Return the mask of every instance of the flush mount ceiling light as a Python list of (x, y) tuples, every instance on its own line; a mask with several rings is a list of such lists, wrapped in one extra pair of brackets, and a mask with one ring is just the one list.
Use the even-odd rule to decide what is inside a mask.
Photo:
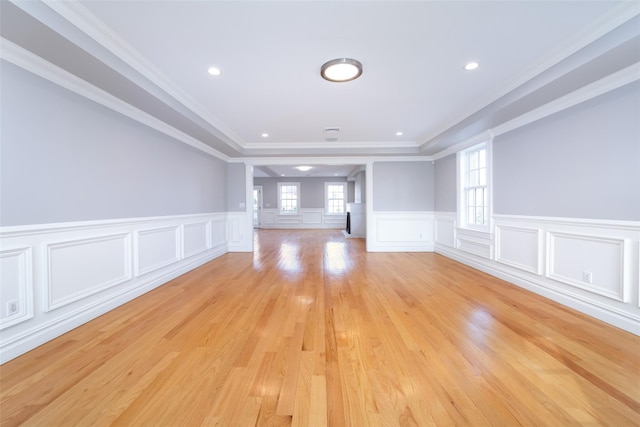
[(299, 171), (306, 172), (312, 169), (312, 167), (310, 166), (299, 166), (295, 168), (299, 170)]
[(354, 80), (362, 74), (362, 64), (357, 60), (349, 58), (340, 58), (329, 61), (322, 65), (321, 70), (321, 76), (325, 79), (332, 82), (345, 82)]
[(221, 70), (219, 68), (215, 67), (209, 67), (207, 71), (210, 75), (214, 76), (218, 76), (221, 74)]
[(464, 67), (465, 70), (469, 71), (477, 69), (479, 66), (480, 65), (476, 62), (468, 62)]

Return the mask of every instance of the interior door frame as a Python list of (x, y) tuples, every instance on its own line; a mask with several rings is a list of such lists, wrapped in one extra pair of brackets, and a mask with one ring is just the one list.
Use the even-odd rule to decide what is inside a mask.
[(257, 204), (257, 224), (255, 219), (253, 216), (253, 202), (252, 204), (252, 220), (253, 228), (261, 228), (262, 219), (263, 199), (263, 185), (253, 185), (252, 200), (253, 201), (253, 192), (258, 191)]

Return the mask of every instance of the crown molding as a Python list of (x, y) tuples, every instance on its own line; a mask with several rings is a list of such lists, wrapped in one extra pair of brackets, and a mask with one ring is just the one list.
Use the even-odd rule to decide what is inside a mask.
[(347, 149), (370, 148), (384, 148), (388, 149), (407, 148), (412, 148), (417, 149), (420, 145), (414, 141), (356, 141), (352, 142), (281, 142), (249, 143), (245, 144), (245, 150), (255, 150), (295, 149)]
[(222, 153), (141, 110), (134, 107), (118, 98), (30, 52), (10, 41), (0, 37), (0, 58), (6, 61), (68, 90), (126, 116), (138, 122), (188, 145), (222, 160), (228, 161), (230, 157)]
[(241, 152), (245, 145), (244, 141), (227, 126), (218, 119), (192, 97), (181, 89), (168, 77), (148, 61), (136, 49), (121, 38), (109, 27), (95, 16), (76, 0), (41, 0), (41, 2), (50, 8), (89, 37), (98, 43), (122, 61), (188, 109), (196, 114), (214, 128), (216, 132), (211, 132), (235, 151)]
[(425, 150), (432, 146), (437, 137), (472, 115), (491, 105), (527, 83), (575, 53), (609, 33), (640, 14), (640, 2), (628, 1), (621, 4), (605, 14), (587, 30), (554, 51), (538, 62), (537, 66), (506, 83), (500, 90), (493, 91), (490, 95), (460, 112), (442, 126), (418, 139), (423, 142), (419, 145), (421, 150)]
[(640, 80), (640, 61), (630, 66), (568, 94), (495, 127), (472, 137), (437, 153), (433, 157), (435, 161), (452, 154), (476, 144), (493, 138), (529, 124), (587, 101), (636, 81)]

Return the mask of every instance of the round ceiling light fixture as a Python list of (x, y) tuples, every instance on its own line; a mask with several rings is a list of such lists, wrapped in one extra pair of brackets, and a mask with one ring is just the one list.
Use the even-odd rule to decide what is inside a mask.
[(329, 61), (322, 65), (321, 70), (321, 76), (326, 80), (333, 82), (345, 82), (357, 79), (362, 73), (363, 68), (361, 63), (355, 59), (347, 58), (340, 58)]

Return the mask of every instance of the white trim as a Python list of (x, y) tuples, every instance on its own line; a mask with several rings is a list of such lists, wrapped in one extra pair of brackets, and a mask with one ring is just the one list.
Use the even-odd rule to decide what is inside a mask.
[[(118, 234), (106, 235), (73, 240), (66, 240), (54, 243), (50, 243), (45, 246), (46, 256), (46, 276), (45, 280), (46, 298), (45, 312), (49, 312), (81, 300), (126, 282), (133, 278), (131, 263), (131, 233), (120, 233)], [(123, 271), (121, 276), (111, 278), (104, 282), (83, 289), (82, 291), (74, 293), (63, 298), (54, 299), (53, 295), (55, 290), (54, 287), (56, 280), (54, 273), (54, 255), (56, 251), (72, 247), (118, 240), (123, 243), (122, 251), (120, 255), (122, 263)]]
[(560, 225), (578, 225), (584, 227), (612, 228), (615, 229), (635, 231), (640, 232), (640, 221), (605, 220), (601, 219), (572, 218), (566, 217), (552, 217), (516, 215), (494, 214), (493, 216), (495, 220), (514, 222), (528, 222), (532, 221), (549, 224)]
[[(181, 233), (180, 226), (172, 225), (173, 226), (168, 226), (139, 230), (134, 233), (134, 251), (133, 255), (134, 265), (134, 273), (136, 277), (142, 276), (149, 273), (172, 264), (180, 261), (182, 259), (180, 249)], [(167, 231), (173, 232), (174, 242), (174, 258), (169, 258), (160, 262), (144, 268), (140, 268), (140, 241), (143, 236), (160, 233)]]
[(220, 159), (228, 161), (228, 156), (145, 112), (127, 103), (105, 91), (54, 65), (6, 39), (0, 37), (0, 58), (43, 78), (85, 98), (95, 102), (190, 146)]
[[(0, 251), (0, 258), (11, 257), (18, 257), (19, 264), (17, 273), (18, 281), (16, 284), (18, 288), (18, 300), (19, 308), (18, 313), (9, 316), (3, 317), (0, 323), (0, 331), (10, 327), (24, 322), (34, 317), (33, 288), (34, 287), (32, 270), (33, 260), (33, 252), (30, 246), (15, 247), (7, 248), (3, 247)], [(5, 310), (5, 307), (0, 307), (0, 310)], [(7, 302), (2, 298), (3, 303)]]
[[(507, 226), (497, 225), (495, 227), (495, 260), (503, 264), (507, 265), (538, 275), (542, 274), (543, 247), (542, 238), (542, 233), (540, 229), (534, 228)], [(534, 236), (536, 241), (535, 254), (536, 258), (532, 266), (514, 260), (503, 253), (502, 248), (502, 238), (503, 230), (532, 235)]]
[[(584, 234), (571, 233), (555, 231), (547, 231), (547, 263), (546, 276), (551, 279), (579, 288), (623, 302), (627, 301), (626, 282), (624, 273), (625, 269), (624, 263), (627, 244), (625, 244), (625, 239), (610, 237), (602, 237)], [(600, 287), (576, 280), (570, 277), (561, 274), (556, 271), (555, 258), (555, 240), (558, 238), (563, 238), (587, 242), (593, 242), (614, 245), (618, 247), (619, 264), (618, 269), (620, 273), (620, 280), (614, 292), (609, 291)]]

